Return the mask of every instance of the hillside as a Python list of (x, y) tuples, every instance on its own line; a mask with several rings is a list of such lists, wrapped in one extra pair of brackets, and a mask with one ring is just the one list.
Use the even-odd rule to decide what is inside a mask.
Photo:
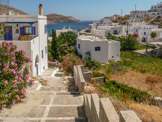
[[(160, 17), (158, 17), (153, 21), (149, 24), (151, 25), (159, 25), (159, 28), (162, 28), (162, 17), (158, 16)], [(148, 22), (154, 18), (147, 18), (143, 21)]]
[(7, 13), (8, 14), (10, 10), (13, 10), (15, 13), (15, 15), (19, 15), (17, 14), (22, 15), (26, 15), (28, 14), (24, 12), (15, 8), (11, 7), (7, 8), (7, 6), (5, 5), (1, 5), (0, 3), (0, 15), (6, 14)]
[[(48, 15), (47, 16), (48, 24), (51, 24), (61, 22), (75, 22), (80, 21), (78, 20), (73, 17), (69, 16), (65, 16), (57, 14), (50, 14)], [(28, 15), (28, 14), (22, 11), (12, 7), (7, 8), (7, 6), (5, 5), (0, 4), (0, 15), (6, 14), (7, 13), (8, 14), (10, 10), (13, 10), (15, 13), (15, 15), (19, 15), (17, 14), (22, 15)]]
[(75, 18), (70, 16), (66, 16), (55, 14), (49, 14), (47, 15), (48, 23), (49, 24), (51, 24), (61, 22), (76, 22), (81, 21), (76, 19)]

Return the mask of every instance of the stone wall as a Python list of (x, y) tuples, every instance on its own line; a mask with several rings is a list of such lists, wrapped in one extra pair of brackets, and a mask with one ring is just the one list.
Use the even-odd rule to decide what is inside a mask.
[(88, 119), (88, 122), (142, 122), (139, 118), (134, 111), (126, 110), (128, 111), (120, 111), (120, 115), (118, 115), (112, 103), (109, 98), (99, 98), (97, 94), (85, 94), (84, 97), (84, 106), (86, 115)]
[(79, 66), (74, 66), (74, 76), (75, 84), (78, 88), (80, 93), (83, 93), (84, 91), (85, 84), (85, 80), (83, 74), (82, 70), (83, 72), (83, 66), (81, 65), (77, 65)]
[[(129, 111), (131, 110), (125, 111), (120, 111), (120, 115), (118, 115), (110, 99), (108, 98), (98, 98), (100, 97), (96, 94), (85, 94), (83, 98), (84, 98), (84, 107), (85, 111), (88, 121), (89, 122), (142, 122), (139, 118), (134, 111)], [(75, 84), (78, 88), (81, 93), (84, 93), (84, 89), (86, 84), (86, 81), (84, 77), (84, 71), (83, 66), (79, 65), (80, 66), (74, 66), (74, 76)], [(99, 79), (102, 80), (102, 78)]]

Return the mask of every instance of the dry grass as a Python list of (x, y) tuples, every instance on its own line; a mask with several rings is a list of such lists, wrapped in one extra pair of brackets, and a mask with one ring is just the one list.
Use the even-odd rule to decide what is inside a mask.
[(107, 94), (105, 94), (99, 89), (94, 86), (98, 84), (87, 83), (87, 86), (89, 86), (89, 90), (88, 88), (85, 92), (87, 94), (97, 93), (98, 94), (100, 98), (101, 98), (105, 97), (103, 98), (109, 97), (111, 100), (115, 109), (117, 112), (119, 114), (121, 110), (126, 110), (130, 109), (134, 110), (143, 122), (152, 122), (150, 121), (154, 120), (154, 122), (162, 122), (162, 109), (159, 107), (158, 107), (147, 105), (135, 103), (131, 101), (127, 101), (127, 103), (125, 103), (116, 99), (112, 97)]
[(154, 122), (162, 122), (162, 109), (154, 106), (145, 105), (139, 104), (135, 104), (133, 103), (129, 105), (129, 108), (133, 109), (134, 111), (138, 113), (138, 115), (141, 119), (143, 122), (152, 122), (150, 121), (154, 120)]
[(129, 71), (123, 74), (113, 74), (110, 79), (112, 80), (116, 80), (118, 82), (129, 86), (137, 89), (140, 90), (144, 91), (152, 95), (162, 97), (162, 76), (158, 75), (153, 75), (146, 73), (142, 73), (130, 70)]

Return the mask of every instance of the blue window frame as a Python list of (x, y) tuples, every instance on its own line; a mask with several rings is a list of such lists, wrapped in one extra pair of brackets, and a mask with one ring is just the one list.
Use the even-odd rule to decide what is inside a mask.
[(43, 50), (42, 51), (42, 59), (44, 57)]
[(95, 47), (95, 51), (100, 51), (102, 49), (99, 47)]
[(80, 44), (78, 44), (78, 48), (80, 49)]

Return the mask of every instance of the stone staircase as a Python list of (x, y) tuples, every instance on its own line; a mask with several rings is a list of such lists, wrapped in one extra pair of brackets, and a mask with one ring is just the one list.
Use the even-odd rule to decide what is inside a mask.
[[(74, 79), (70, 77), (65, 77), (59, 73), (58, 72), (54, 75), (57, 77), (49, 79), (48, 78), (48, 82), (47, 86), (42, 87), (41, 91), (42, 90), (49, 91), (54, 91), (53, 95), (50, 99), (50, 103), (46, 106), (46, 109), (47, 113), (44, 113), (44, 120), (43, 118), (42, 122), (88, 122), (85, 114), (83, 102), (83, 95), (80, 95), (80, 94), (77, 87), (75, 86)], [(43, 74), (43, 76), (46, 76), (48, 74)], [(52, 83), (54, 82), (53, 80), (55, 79), (55, 84)]]
[(21, 103), (13, 105), (10, 109), (6, 108), (2, 110), (0, 110), (0, 122), (87, 122), (87, 119), (85, 113), (83, 102), (83, 95), (81, 95), (78, 91), (77, 87), (74, 86), (74, 81), (73, 79), (69, 77), (65, 77), (57, 74), (55, 77), (50, 77), (53, 72), (52, 68), (50, 71), (50, 69), (46, 71), (37, 79), (39, 79), (47, 81), (46, 85), (41, 86), (38, 90), (37, 87), (39, 86), (39, 82), (27, 90), (27, 98)]
[(58, 92), (54, 97), (54, 98), (51, 105), (50, 104), (50, 109), (48, 115), (48, 121), (46, 119), (46, 122), (83, 122), (87, 122), (83, 105), (83, 96), (79, 95), (74, 95), (69, 92), (64, 93), (60, 92)]

